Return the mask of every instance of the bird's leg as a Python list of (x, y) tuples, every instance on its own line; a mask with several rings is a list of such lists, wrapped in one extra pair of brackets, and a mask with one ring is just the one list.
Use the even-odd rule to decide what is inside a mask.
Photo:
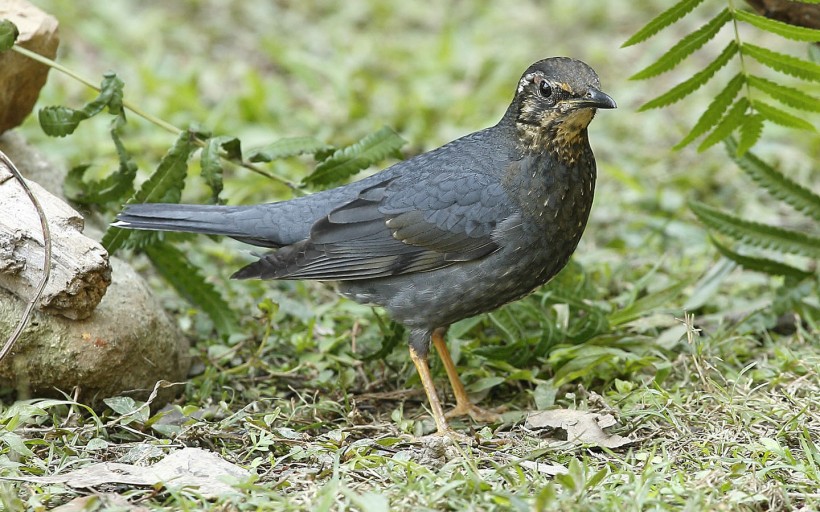
[(436, 425), (438, 434), (445, 435), (449, 435), (452, 431), (449, 427), (446, 419), (430, 373), (427, 354), (420, 355), (411, 343), (409, 351), (411, 359), (415, 365), (426, 393)]
[(451, 357), (444, 338), (447, 328), (438, 328), (433, 331), (432, 336), (432, 341), (437, 350), (446, 370), (456, 401), (456, 407), (444, 416), (448, 418), (468, 415), (476, 421), (485, 423), (492, 422), (496, 422), (501, 420), (501, 416), (493, 411), (486, 410), (477, 406), (470, 401), (465, 388), (459, 377), (456, 367)]

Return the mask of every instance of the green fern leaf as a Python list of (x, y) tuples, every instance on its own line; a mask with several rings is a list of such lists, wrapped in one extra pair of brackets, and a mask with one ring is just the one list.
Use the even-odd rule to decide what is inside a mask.
[(691, 78), (674, 87), (667, 92), (651, 100), (640, 107), (638, 111), (643, 111), (668, 105), (680, 100), (693, 92), (710, 80), (718, 70), (724, 66), (738, 52), (738, 45), (732, 40), (716, 59), (709, 64), (706, 68), (692, 76)]
[(743, 171), (756, 183), (774, 197), (788, 204), (796, 210), (810, 217), (816, 221), (820, 222), (820, 196), (809, 189), (793, 181), (750, 152), (740, 155), (737, 144), (731, 137), (725, 141), (729, 154)]
[(764, 117), (759, 114), (754, 114), (745, 117), (739, 131), (739, 141), (736, 147), (736, 154), (740, 156), (744, 155), (759, 139), (762, 133)]
[(730, 136), (733, 131), (744, 121), (749, 104), (748, 100), (744, 97), (740, 97), (712, 131), (701, 143), (698, 148), (698, 151), (703, 151)]
[(0, 52), (6, 51), (12, 48), (19, 34), (18, 28), (11, 21), (4, 19), (0, 21)]
[(681, 149), (709, 130), (717, 124), (726, 111), (727, 111), (745, 82), (745, 76), (739, 73), (730, 80), (725, 88), (719, 93), (715, 97), (690, 131), (679, 143), (674, 146), (674, 149)]
[(797, 89), (783, 85), (761, 77), (749, 75), (748, 82), (751, 86), (768, 94), (773, 98), (787, 105), (797, 109), (816, 112), (820, 110), (820, 98), (813, 97)]
[(622, 48), (636, 44), (649, 38), (661, 30), (672, 24), (690, 12), (704, 0), (682, 0), (656, 17), (647, 24), (622, 44)]
[(781, 36), (785, 38), (799, 41), (812, 42), (816, 42), (820, 41), (820, 30), (797, 26), (767, 18), (747, 11), (739, 10), (734, 11), (736, 19), (746, 22), (758, 28)]
[(252, 162), (269, 162), (277, 160), (305, 154), (314, 154), (332, 149), (334, 148), (312, 137), (290, 137), (278, 140), (264, 147), (255, 149), (249, 154), (248, 159)]
[(742, 43), (742, 54), (750, 56), (759, 62), (777, 71), (799, 78), (810, 81), (820, 81), (820, 65), (812, 62), (747, 43)]
[(320, 163), (313, 172), (303, 180), (304, 184), (312, 186), (325, 186), (343, 181), (354, 174), (398, 152), (405, 142), (396, 132), (386, 126), (378, 131), (366, 136), (353, 145), (338, 150), (329, 158)]
[(207, 314), (220, 334), (227, 335), (238, 331), (237, 324), (237, 315), (216, 289), (203, 275), (201, 271), (188, 260), (184, 253), (172, 245), (164, 243), (158, 243), (144, 247), (145, 252), (157, 270), (174, 288), (180, 295)]
[(731, 20), (731, 14), (727, 7), (716, 16), (696, 31), (689, 34), (682, 39), (669, 50), (654, 63), (629, 78), (632, 80), (643, 80), (660, 74), (673, 68), (683, 60), (701, 47), (715, 36), (724, 24)]
[[(142, 185), (140, 189), (127, 203), (161, 202), (168, 202), (175, 203), (179, 202), (187, 173), (187, 163), (190, 156), (197, 148), (192, 134), (188, 131), (184, 131), (180, 135), (174, 145), (163, 157), (154, 173)], [(108, 252), (112, 254), (126, 243), (135, 231), (109, 227), (106, 231), (101, 242)]]
[(770, 275), (779, 275), (794, 278), (799, 281), (812, 276), (813, 274), (789, 265), (766, 258), (756, 257), (752, 257), (740, 254), (719, 243), (714, 237), (710, 237), (712, 243), (723, 256), (739, 264), (745, 269), (764, 273)]
[(81, 122), (97, 115), (107, 107), (111, 115), (120, 115), (122, 111), (122, 99), (124, 83), (113, 73), (106, 73), (101, 83), (99, 96), (79, 109), (75, 109), (63, 106), (48, 106), (41, 109), (38, 113), (38, 119), (43, 130), (48, 135), (54, 137), (62, 137), (72, 134)]
[(83, 181), (83, 176), (88, 167), (87, 165), (74, 168), (68, 174), (63, 186), (65, 192), (72, 200), (82, 204), (103, 204), (121, 201), (126, 197), (133, 195), (133, 182), (138, 171), (138, 167), (120, 139), (118, 128), (116, 122), (110, 133), (119, 158), (119, 169), (101, 180), (91, 181)]
[(820, 238), (800, 232), (746, 220), (696, 201), (690, 201), (690, 208), (701, 221), (709, 228), (752, 246), (775, 250), (786, 253), (798, 254), (812, 258), (820, 258)]
[(759, 100), (754, 100), (752, 103), (753, 108), (768, 120), (777, 124), (787, 127), (811, 131), (816, 131), (815, 126), (801, 118), (797, 117), (778, 108)]
[(221, 153), (223, 153), (225, 158), (234, 161), (241, 161), (242, 157), (241, 146), (240, 140), (234, 137), (226, 136), (208, 137), (205, 146), (200, 154), (200, 161), (201, 175), (203, 179), (212, 191), (211, 203), (216, 204), (220, 203), (220, 195), (223, 188), (223, 177), (224, 169), (222, 163), (222, 157)]

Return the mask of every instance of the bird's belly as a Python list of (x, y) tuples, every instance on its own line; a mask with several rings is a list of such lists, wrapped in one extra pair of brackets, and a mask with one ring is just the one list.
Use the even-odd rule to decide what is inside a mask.
[(448, 325), (459, 320), (492, 310), (528, 294), (554, 276), (566, 263), (575, 247), (577, 240), (568, 247), (557, 248), (510, 246), (478, 261), (459, 262), (451, 266), (428, 272), (401, 275), (371, 280), (340, 282), (340, 292), (347, 297), (361, 303), (383, 306), (394, 319), (411, 328), (430, 329)]

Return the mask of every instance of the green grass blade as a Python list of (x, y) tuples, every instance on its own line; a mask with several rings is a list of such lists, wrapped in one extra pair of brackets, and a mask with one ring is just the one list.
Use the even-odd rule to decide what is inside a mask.
[(392, 128), (384, 127), (379, 130), (366, 136), (353, 145), (338, 150), (329, 158), (319, 164), (313, 172), (303, 180), (304, 184), (312, 186), (326, 186), (341, 182), (356, 173), (378, 162), (395, 153), (406, 143)]
[(683, 290), (689, 283), (685, 282), (680, 282), (663, 289), (645, 296), (637, 300), (623, 309), (616, 311), (609, 315), (609, 324), (614, 327), (634, 320), (651, 312), (660, 307), (669, 307), (669, 304), (679, 298)]
[(227, 335), (238, 331), (236, 314), (212, 284), (208, 282), (199, 269), (188, 260), (182, 251), (172, 245), (164, 243), (158, 243), (143, 247), (146, 253), (159, 273), (169, 282), (180, 295), (208, 315), (213, 322), (216, 329), (222, 334)]
[(799, 41), (812, 42), (816, 42), (820, 41), (820, 30), (797, 26), (767, 18), (747, 11), (739, 10), (734, 11), (736, 19), (746, 22), (758, 28), (781, 36), (785, 38)]
[(750, 75), (747, 82), (753, 87), (768, 94), (773, 98), (784, 104), (800, 110), (817, 112), (820, 111), (820, 98), (816, 98), (797, 89), (783, 85), (761, 77)]
[(769, 225), (746, 220), (696, 201), (690, 201), (690, 207), (703, 224), (709, 228), (749, 245), (789, 253), (798, 254), (812, 258), (820, 258), (820, 238), (804, 233)]
[(727, 7), (699, 29), (687, 35), (677, 43), (654, 63), (629, 78), (632, 80), (643, 80), (660, 74), (673, 68), (683, 60), (700, 48), (717, 34), (721, 27), (731, 20), (731, 14)]
[(704, 0), (681, 0), (670, 8), (654, 18), (622, 44), (622, 48), (630, 46), (646, 40), (683, 17), (694, 9), (698, 5)]
[(728, 109), (743, 86), (745, 82), (745, 76), (739, 73), (729, 81), (724, 89), (718, 93), (690, 131), (679, 143), (674, 146), (674, 149), (681, 149), (709, 130), (717, 124)]
[(740, 126), (739, 135), (739, 141), (736, 147), (736, 154), (740, 156), (744, 155), (759, 139), (762, 133), (764, 117), (759, 114), (747, 115)]
[(789, 75), (809, 81), (820, 81), (820, 66), (816, 63), (774, 51), (748, 43), (743, 43), (741, 47), (742, 53), (753, 58), (762, 64), (775, 70)]
[(749, 101), (744, 97), (740, 97), (731, 108), (715, 127), (711, 133), (702, 141), (698, 148), (698, 151), (703, 151), (715, 144), (729, 137), (735, 129), (739, 127), (744, 120), (749, 106)]
[(731, 58), (738, 52), (738, 45), (732, 40), (716, 59), (709, 64), (706, 68), (692, 76), (691, 78), (679, 84), (660, 96), (646, 103), (639, 108), (639, 112), (668, 105), (680, 100), (693, 92), (709, 81), (719, 69), (726, 65)]
[(755, 99), (752, 103), (753, 108), (768, 120), (782, 126), (810, 131), (816, 131), (814, 125), (805, 120), (762, 101)]
[(788, 204), (796, 210), (819, 222), (820, 222), (820, 196), (809, 189), (793, 181), (752, 153), (747, 152), (741, 156), (737, 150), (737, 146), (734, 139), (730, 138), (725, 141), (729, 154), (741, 169), (756, 183), (774, 197)]
[(742, 255), (721, 244), (715, 238), (710, 237), (712, 243), (723, 256), (737, 263), (745, 269), (760, 272), (771, 275), (778, 275), (795, 278), (799, 281), (812, 276), (813, 274), (789, 265), (766, 258)]

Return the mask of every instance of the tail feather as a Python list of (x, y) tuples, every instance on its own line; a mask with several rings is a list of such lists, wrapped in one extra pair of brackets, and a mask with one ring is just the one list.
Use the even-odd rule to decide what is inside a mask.
[(167, 204), (163, 203), (128, 204), (117, 217), (112, 226), (127, 229), (182, 232), (229, 236), (254, 245), (269, 247), (276, 247), (281, 245), (275, 241), (262, 235), (258, 220), (249, 207), (235, 206)]

